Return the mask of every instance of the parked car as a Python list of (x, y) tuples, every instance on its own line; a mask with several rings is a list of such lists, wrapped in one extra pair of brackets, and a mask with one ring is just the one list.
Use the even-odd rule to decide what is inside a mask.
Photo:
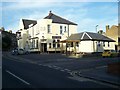
[(117, 52), (114, 50), (104, 50), (103, 54), (102, 52), (102, 57), (114, 57), (118, 56), (118, 52)]
[(16, 48), (12, 50), (12, 55), (17, 55), (28, 54), (30, 52), (23, 50), (25, 49), (20, 49)]
[(12, 50), (11, 53), (13, 55), (18, 55), (18, 48), (17, 50), (16, 48)]

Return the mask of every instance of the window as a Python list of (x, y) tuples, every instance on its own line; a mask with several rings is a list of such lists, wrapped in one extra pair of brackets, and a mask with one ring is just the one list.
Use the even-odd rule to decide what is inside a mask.
[(62, 34), (62, 26), (60, 26), (60, 34)]
[(105, 47), (105, 42), (103, 42), (103, 46)]
[(57, 40), (57, 47), (60, 48), (60, 40)]
[(110, 47), (109, 41), (108, 43), (108, 47)]
[(36, 48), (38, 48), (38, 40), (36, 40)]
[(17, 36), (17, 38), (20, 38), (21, 36), (21, 32), (16, 32)]
[(50, 33), (50, 25), (47, 25), (48, 33)]
[(100, 47), (100, 42), (99, 40), (97, 45)]
[(73, 42), (71, 42), (71, 47), (73, 47)]
[(35, 40), (33, 40), (33, 48), (35, 48)]
[(120, 37), (118, 37), (118, 43), (120, 43)]
[(32, 40), (30, 43), (30, 48), (32, 48)]
[(120, 47), (120, 37), (118, 37), (118, 44)]
[(79, 47), (79, 42), (76, 42), (76, 46)]
[(53, 41), (53, 48), (57, 47), (56, 46), (56, 43), (54, 39)]
[(32, 43), (31, 48), (34, 48), (34, 42), (32, 40), (31, 45)]
[(63, 32), (66, 32), (66, 26), (64, 27), (65, 31)]
[(66, 47), (69, 47), (69, 43), (66, 43)]
[(51, 48), (51, 43), (49, 43), (49, 48)]

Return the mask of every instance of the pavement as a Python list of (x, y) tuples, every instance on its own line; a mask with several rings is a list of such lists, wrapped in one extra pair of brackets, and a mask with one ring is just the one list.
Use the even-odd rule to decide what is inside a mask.
[(107, 72), (107, 67), (101, 67), (103, 68), (98, 68), (94, 69), (96, 68), (89, 70), (83, 71), (79, 71), (75, 73), (77, 75), (81, 77), (82, 77), (95, 80), (107, 83), (115, 85), (120, 86), (120, 76), (113, 75)]
[[(83, 70), (79, 70), (73, 71), (76, 76), (77, 74), (77, 76), (86, 78), (99, 81), (101, 82), (108, 83), (113, 85), (120, 86), (120, 76), (110, 75), (112, 74), (107, 73), (107, 68), (108, 67), (104, 66), (103, 67), (91, 68), (87, 70), (88, 69)], [(16, 58), (22, 60), (30, 61), (28, 60), (30, 59), (27, 59), (19, 57), (19, 58), (8, 54), (9, 57)]]

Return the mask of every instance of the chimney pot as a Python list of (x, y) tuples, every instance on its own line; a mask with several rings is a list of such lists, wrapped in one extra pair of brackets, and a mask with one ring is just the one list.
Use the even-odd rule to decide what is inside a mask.
[(49, 12), (50, 13), (52, 13), (51, 9)]
[(106, 33), (109, 29), (109, 25), (106, 25)]

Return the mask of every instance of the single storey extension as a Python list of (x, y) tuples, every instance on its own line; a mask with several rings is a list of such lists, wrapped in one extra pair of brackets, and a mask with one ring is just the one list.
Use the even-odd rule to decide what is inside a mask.
[(67, 46), (66, 50), (69, 51), (78, 53), (81, 52), (89, 53), (98, 52), (102, 52), (107, 49), (113, 49), (114, 51), (115, 47), (114, 43), (115, 41), (103, 35), (97, 33), (89, 32), (81, 32), (83, 33), (79, 33), (73, 34), (67, 39), (60, 42), (68, 44), (67, 45)]

